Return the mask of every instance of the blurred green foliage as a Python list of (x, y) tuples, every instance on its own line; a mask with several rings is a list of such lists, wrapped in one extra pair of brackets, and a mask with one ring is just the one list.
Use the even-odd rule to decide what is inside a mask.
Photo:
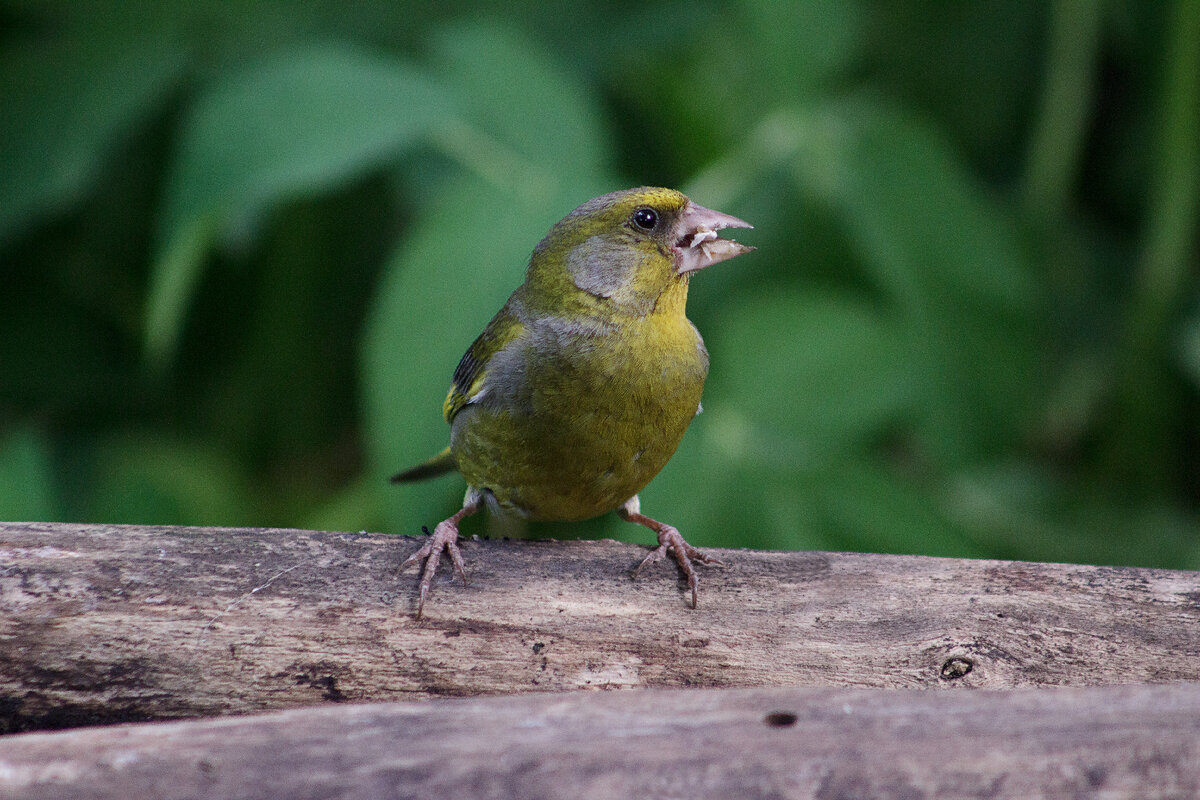
[[(458, 507), (460, 479), (391, 488), (385, 476), (440, 449), (448, 438), (439, 407), (457, 359), (520, 279), (528, 253), (552, 222), (594, 194), (638, 184), (677, 186), (702, 203), (752, 220), (757, 253), (702, 274), (692, 285), (690, 311), (713, 353), (704, 409), (664, 474), (643, 493), (643, 507), (703, 545), (842, 549), (1200, 567), (1200, 284), (1196, 267), (1200, 208), (1200, 3), (1067, 0), (594, 4), (399, 2), (314, 3), (7, 0), (0, 16), (0, 517), (113, 522), (305, 526), (414, 532)], [(605, 519), (535, 532), (647, 540), (644, 531)]]

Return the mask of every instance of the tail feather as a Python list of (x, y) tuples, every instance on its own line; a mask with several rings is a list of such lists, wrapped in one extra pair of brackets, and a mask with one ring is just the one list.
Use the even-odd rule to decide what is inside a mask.
[(456, 470), (457, 466), (449, 446), (438, 454), (427, 460), (410, 468), (393, 475), (389, 480), (393, 483), (405, 483), (429, 479)]

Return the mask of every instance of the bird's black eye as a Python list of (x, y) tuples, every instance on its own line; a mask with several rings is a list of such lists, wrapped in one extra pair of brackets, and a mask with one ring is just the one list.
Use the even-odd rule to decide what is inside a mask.
[(648, 231), (653, 229), (658, 224), (658, 216), (656, 212), (649, 208), (639, 208), (632, 214), (632, 221), (640, 228)]

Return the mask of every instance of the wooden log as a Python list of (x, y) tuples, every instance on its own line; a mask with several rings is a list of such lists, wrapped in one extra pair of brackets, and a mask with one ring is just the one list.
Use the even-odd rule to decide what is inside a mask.
[(1170, 682), (1200, 679), (1200, 572), (815, 552), (717, 551), (728, 567), (703, 569), (699, 609), (689, 609), (674, 564), (657, 564), (634, 583), (628, 574), (647, 549), (609, 541), (465, 542), (470, 585), (438, 579), (422, 620), (413, 619), (416, 574), (396, 571), (417, 541), (388, 535), (279, 530), (11, 523), (0, 526), (0, 731), (17, 731), (127, 721), (242, 713), (339, 701), (388, 700), (594, 688), (826, 686), (911, 687), (1002, 687)]
[(907, 798), (1189, 798), (1200, 796), (1200, 684), (967, 692), (843, 689), (674, 690), (559, 694), (325, 707), (238, 718), (104, 727), (70, 732), (16, 735), (0, 740), (0, 798), (125, 800), (138, 797), (239, 798), (302, 798), (451, 797), (532, 800), (539, 798)]

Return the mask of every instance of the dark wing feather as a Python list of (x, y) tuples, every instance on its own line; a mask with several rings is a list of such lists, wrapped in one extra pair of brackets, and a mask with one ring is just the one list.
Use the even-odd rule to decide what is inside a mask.
[(494, 355), (511, 343), (525, 331), (524, 326), (506, 305), (489, 323), (485, 329), (464, 354), (453, 375), (452, 383), (443, 406), (443, 414), (447, 423), (483, 389), (486, 381), (488, 365)]

